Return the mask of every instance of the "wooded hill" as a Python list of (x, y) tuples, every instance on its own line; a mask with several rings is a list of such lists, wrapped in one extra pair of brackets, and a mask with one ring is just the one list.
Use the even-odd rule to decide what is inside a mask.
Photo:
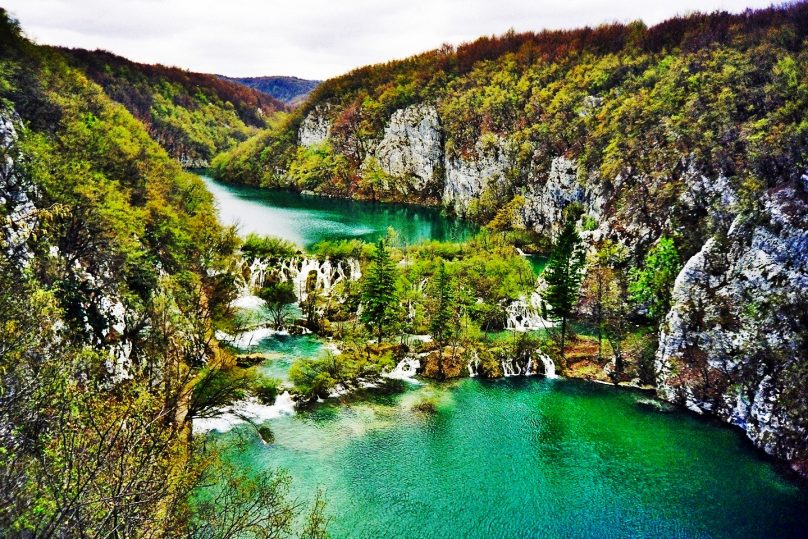
[(192, 72), (178, 68), (137, 63), (103, 50), (59, 49), (72, 66), (79, 68), (92, 80), (101, 86), (110, 98), (121, 104), (146, 125), (151, 136), (185, 166), (204, 167), (215, 154), (231, 148), (267, 126), (267, 119), (276, 112), (285, 110), (287, 105), (270, 95), (213, 75)]

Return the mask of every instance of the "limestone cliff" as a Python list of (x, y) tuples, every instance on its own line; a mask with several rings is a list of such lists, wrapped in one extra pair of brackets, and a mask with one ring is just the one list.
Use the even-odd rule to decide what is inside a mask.
[(687, 263), (677, 278), (673, 294), (673, 306), (663, 325), (657, 357), (658, 391), (663, 398), (680, 403), (699, 413), (711, 413), (743, 429), (754, 443), (768, 453), (787, 460), (804, 473), (808, 472), (808, 428), (806, 384), (808, 372), (808, 176), (801, 181), (773, 188), (765, 195), (758, 212), (737, 215), (727, 233), (714, 236)]
[(442, 133), (437, 112), (433, 106), (418, 104), (394, 112), (374, 153), (382, 169), (391, 176), (399, 178), (408, 178), (413, 189), (417, 191), (427, 191), (433, 182), (442, 182), (441, 174), (443, 163)]

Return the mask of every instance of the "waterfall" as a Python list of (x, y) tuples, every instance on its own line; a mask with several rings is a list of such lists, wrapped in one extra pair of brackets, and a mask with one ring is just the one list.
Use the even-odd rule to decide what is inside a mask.
[(218, 416), (207, 418), (198, 418), (193, 420), (193, 430), (197, 432), (206, 432), (214, 430), (221, 432), (225, 432), (237, 425), (247, 422), (258, 424), (268, 420), (283, 416), (294, 415), (295, 411), (295, 402), (288, 390), (276, 397), (275, 402), (271, 405), (266, 405), (253, 398), (246, 399), (235, 403), (231, 406), (221, 410)]
[(469, 377), (477, 377), (480, 361), (479, 357), (476, 351), (473, 351), (472, 356), (467, 365), (467, 368), (469, 373)]
[(515, 369), (514, 371), (513, 364), (511, 363), (505, 363), (505, 361), (503, 358), (502, 363), (502, 375), (506, 377), (506, 378), (510, 376), (515, 376), (520, 373), (517, 373)]
[(397, 379), (415, 382), (414, 378), (417, 374), (417, 370), (421, 367), (420, 360), (413, 358), (406, 358), (401, 360), (391, 372), (383, 374), (384, 377), (392, 379)]
[(547, 320), (541, 316), (543, 304), (543, 301), (538, 290), (532, 293), (529, 299), (521, 299), (511, 302), (506, 309), (507, 318), (506, 323), (506, 329), (517, 331), (525, 331), (541, 329), (545, 329), (554, 325), (554, 322)]
[(537, 352), (539, 359), (543, 364), (545, 373), (544, 374), (546, 378), (558, 378), (555, 371), (555, 366), (553, 361), (550, 357), (545, 354), (541, 352)]
[(541, 351), (535, 350), (529, 354), (527, 361), (523, 366), (518, 359), (504, 360), (500, 360), (504, 377), (523, 376), (530, 376), (534, 374), (533, 369), (533, 359), (535, 355), (542, 364), (544, 369), (544, 374), (546, 378), (557, 378), (555, 371), (555, 366), (553, 360)]
[(249, 295), (255, 290), (263, 286), (266, 279), (272, 272), (276, 272), (281, 279), (292, 282), (294, 291), (299, 301), (303, 301), (307, 298), (306, 287), (309, 273), (313, 271), (316, 276), (316, 288), (326, 295), (330, 294), (334, 286), (341, 282), (348, 280), (355, 281), (361, 277), (361, 271), (358, 259), (350, 258), (345, 260), (333, 261), (329, 258), (323, 260), (313, 257), (300, 256), (280, 260), (256, 259), (244, 267), (242, 272), (245, 276), (245, 296)]

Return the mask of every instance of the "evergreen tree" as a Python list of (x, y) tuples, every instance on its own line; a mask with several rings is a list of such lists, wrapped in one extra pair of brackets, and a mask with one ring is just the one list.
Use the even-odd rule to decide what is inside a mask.
[(373, 256), (371, 264), (366, 275), (362, 292), (362, 310), (360, 318), (363, 323), (375, 330), (379, 343), (383, 339), (384, 329), (394, 322), (397, 310), (398, 298), (396, 287), (397, 272), (384, 240), (380, 240)]
[(433, 302), (430, 309), (430, 320), (429, 327), (433, 338), (438, 345), (438, 370), (441, 377), (443, 377), (443, 348), (453, 332), (453, 320), (455, 312), (455, 296), (450, 276), (446, 272), (444, 261), (440, 259), (436, 273), (433, 278), (432, 291)]
[(584, 265), (584, 254), (581, 244), (581, 239), (577, 231), (573, 219), (568, 219), (553, 247), (550, 258), (543, 275), (548, 285), (544, 293), (544, 299), (551, 308), (549, 315), (560, 322), (560, 346), (562, 365), (565, 368), (565, 348), (569, 318), (577, 302), (582, 278), (582, 269)]

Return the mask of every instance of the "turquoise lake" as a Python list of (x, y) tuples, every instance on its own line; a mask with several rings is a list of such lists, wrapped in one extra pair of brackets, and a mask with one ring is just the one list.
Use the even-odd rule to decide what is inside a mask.
[(281, 237), (308, 249), (321, 240), (361, 239), (373, 241), (385, 236), (389, 227), (395, 229), (402, 243), (409, 244), (431, 239), (442, 241), (467, 239), (477, 230), (476, 226), (458, 219), (447, 218), (435, 209), (415, 206), (382, 204), (321, 197), (280, 190), (271, 190), (225, 184), (202, 174), (202, 179), (217, 201), (221, 222), (237, 225), (241, 234), (254, 233)]
[[(647, 395), (583, 381), (533, 377), (492, 381), (470, 379), (444, 384), (407, 385), (395, 393), (373, 392), (324, 403), (269, 422), (276, 443), (265, 446), (251, 428), (237, 427), (225, 433), (211, 433), (210, 441), (221, 446), (224, 458), (250, 472), (280, 467), (292, 474), (292, 495), (309, 504), (317, 487), (325, 488), (332, 537), (390, 538), (533, 537), (736, 537), (808, 537), (808, 490), (786, 476), (751, 446), (742, 432), (678, 409), (655, 407)], [(285, 237), (307, 247), (322, 239), (376, 238), (392, 225), (407, 242), (465, 237), (472, 228), (427, 209), (381, 206), (229, 186), (205, 180), (216, 198), (225, 222), (239, 222), (243, 230)], [(268, 374), (283, 378), (292, 360), (321, 353), (324, 342), (311, 336), (272, 336), (253, 346), (270, 357), (261, 367)], [(416, 404), (427, 398), (439, 403), (433, 415), (415, 411)]]

